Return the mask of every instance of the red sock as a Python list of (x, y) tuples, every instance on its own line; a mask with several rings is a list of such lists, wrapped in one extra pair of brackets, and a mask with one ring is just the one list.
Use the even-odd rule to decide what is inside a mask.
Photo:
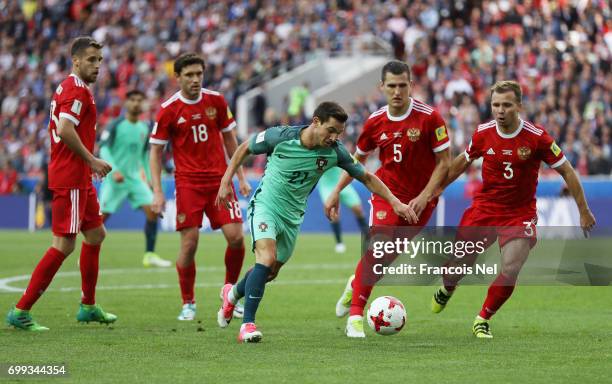
[(245, 254), (245, 250), (244, 246), (237, 248), (232, 248), (228, 246), (225, 253), (225, 265), (226, 267), (225, 284), (235, 284), (238, 280), (243, 263), (244, 258)]
[(501, 273), (489, 287), (487, 296), (480, 312), (479, 316), (485, 319), (490, 319), (508, 299), (511, 296), (515, 286), (516, 280), (515, 278), (510, 278), (502, 274)]
[(360, 260), (355, 271), (355, 277), (352, 283), (353, 291), (351, 304), (349, 312), (349, 316), (358, 315), (363, 316), (364, 309), (366, 305), (373, 288), (373, 284), (370, 284), (370, 279), (366, 276), (371, 269), (367, 267), (365, 260)]
[(22, 297), (15, 307), (22, 310), (30, 310), (33, 305), (44, 292), (61, 266), (66, 257), (63, 253), (55, 248), (50, 247), (46, 252), (33, 271), (30, 281), (26, 290)]
[(95, 294), (97, 282), (99, 266), (99, 256), (101, 244), (93, 245), (83, 242), (82, 245), (79, 264), (81, 273), (82, 285), (82, 297), (81, 302), (87, 305), (91, 305), (95, 304)]
[(178, 273), (180, 287), (183, 304), (191, 304), (195, 303), (194, 292), (195, 279), (196, 275), (195, 261), (191, 265), (183, 268), (176, 264), (176, 268)]

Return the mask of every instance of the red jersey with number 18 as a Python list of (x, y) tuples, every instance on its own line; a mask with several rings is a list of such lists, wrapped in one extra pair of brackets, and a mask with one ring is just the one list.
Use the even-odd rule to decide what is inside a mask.
[(221, 133), (231, 131), (236, 125), (234, 118), (224, 98), (220, 93), (202, 88), (199, 98), (194, 101), (183, 97), (179, 91), (162, 104), (157, 116), (150, 140), (151, 144), (171, 144), (176, 168), (175, 177), (177, 186), (191, 186), (213, 190), (218, 189), (222, 177), (227, 167), (227, 163)]
[(481, 191), (475, 195), (473, 205), (483, 211), (493, 213), (506, 212), (510, 210), (536, 214), (536, 201), (535, 197), (540, 165), (542, 160), (553, 168), (561, 166), (566, 160), (562, 151), (551, 136), (541, 127), (527, 121), (520, 120), (518, 129), (511, 134), (504, 134), (498, 127), (496, 121), (492, 121), (479, 125), (464, 155), (468, 161), (483, 157), (482, 171), (483, 185)]
[(357, 153), (364, 155), (379, 147), (379, 157), (381, 165), (376, 174), (400, 200), (406, 203), (417, 196), (427, 184), (436, 165), (435, 153), (445, 150), (451, 146), (444, 121), (439, 113), (430, 106), (417, 100), (411, 98), (409, 107), (405, 115), (397, 117), (390, 115), (386, 106), (373, 113), (366, 122), (357, 143)]
[(62, 142), (57, 132), (60, 119), (65, 118), (74, 123), (76, 131), (83, 144), (91, 153), (94, 149), (97, 112), (93, 96), (86, 83), (73, 73), (58, 86), (55, 92), (51, 103), (50, 112), (49, 132), (51, 140), (50, 159), (48, 171), (49, 189), (87, 189), (91, 183), (91, 170), (88, 164)]

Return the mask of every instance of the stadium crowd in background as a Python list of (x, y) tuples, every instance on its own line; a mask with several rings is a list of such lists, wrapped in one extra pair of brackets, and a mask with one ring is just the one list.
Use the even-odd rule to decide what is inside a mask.
[[(582, 174), (610, 174), (612, 161), (610, 130), (612, 123), (611, 91), (612, 23), (610, 4), (604, 1), (574, 1), (518, 0), (484, 1), (472, 9), (468, 1), (347, 1), (294, 1), (248, 0), (231, 2), (143, 1), (32, 0), (14, 1), (0, 0), (0, 166), (4, 181), (13, 168), (19, 175), (39, 176), (47, 158), (49, 106), (53, 91), (70, 70), (70, 58), (64, 54), (72, 39), (79, 35), (90, 35), (105, 44), (103, 51), (105, 62), (94, 90), (98, 112), (98, 127), (102, 127), (119, 114), (126, 91), (135, 87), (144, 91), (149, 104), (148, 118), (152, 121), (158, 104), (176, 90), (171, 63), (183, 51), (200, 51), (207, 63), (204, 86), (223, 93), (233, 111), (240, 94), (315, 57), (343, 52), (353, 52), (355, 36), (377, 36), (389, 42), (395, 57), (406, 61), (412, 66), (414, 81), (413, 96), (439, 109), (449, 127), (455, 151), (462, 150), (478, 122), (489, 117), (488, 88), (499, 79), (518, 79), (524, 91), (524, 118), (542, 125), (557, 139), (571, 163)], [(381, 93), (375, 92), (361, 98), (348, 108), (346, 139), (349, 149), (358, 135), (366, 118), (385, 101)], [(284, 111), (265, 111), (263, 123), (268, 126), (278, 122), (294, 123), (299, 117), (289, 117), (289, 104)], [(17, 192), (19, 186), (2, 189)]]

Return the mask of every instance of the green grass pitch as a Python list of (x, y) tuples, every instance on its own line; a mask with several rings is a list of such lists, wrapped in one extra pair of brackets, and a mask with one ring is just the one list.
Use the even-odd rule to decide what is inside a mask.
[[(220, 234), (203, 234), (199, 244), (197, 281), (198, 321), (186, 323), (175, 320), (180, 308), (180, 297), (175, 269), (143, 269), (141, 263), (144, 240), (140, 232), (110, 232), (102, 249), (97, 300), (105, 309), (118, 315), (119, 321), (111, 327), (95, 324), (79, 325), (75, 319), (80, 293), (80, 280), (77, 263), (79, 249), (66, 260), (59, 274), (33, 310), (35, 319), (52, 330), (41, 334), (29, 334), (3, 326), (0, 330), (0, 364), (31, 364), (67, 363), (69, 377), (49, 380), (55, 382), (93, 382), (124, 383), (128, 382), (275, 383), (366, 383), (370, 382), (455, 383), (539, 383), (612, 382), (612, 289), (608, 287), (554, 287), (520, 286), (492, 322), (493, 340), (477, 340), (471, 336), (471, 324), (482, 303), (486, 286), (463, 286), (443, 313), (434, 316), (428, 308), (434, 287), (377, 287), (371, 296), (394, 295), (404, 302), (408, 313), (407, 326), (397, 335), (385, 337), (376, 335), (367, 328), (367, 340), (348, 340), (343, 334), (345, 319), (336, 319), (333, 307), (357, 261), (359, 238), (347, 236), (348, 253), (335, 255), (331, 235), (300, 235), (294, 256), (275, 282), (268, 285), (256, 320), (265, 337), (259, 345), (242, 345), (235, 342), (240, 322), (235, 320), (226, 330), (215, 325), (223, 274), (224, 240)], [(3, 316), (21, 295), (19, 291), (7, 292), (6, 286), (23, 290), (31, 271), (50, 243), (50, 232), (33, 233), (4, 231), (0, 233), (0, 282), (0, 307)], [(178, 250), (178, 235), (162, 233), (158, 239), (158, 254), (173, 260)], [(247, 252), (245, 268), (254, 263), (253, 253)]]

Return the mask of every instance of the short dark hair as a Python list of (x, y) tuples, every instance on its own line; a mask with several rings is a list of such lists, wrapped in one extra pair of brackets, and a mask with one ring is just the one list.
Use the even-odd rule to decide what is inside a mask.
[(174, 71), (176, 74), (180, 74), (183, 68), (194, 64), (198, 64), (202, 65), (203, 70), (205, 68), (205, 64), (204, 59), (195, 53), (184, 53), (177, 58), (174, 63)]
[(348, 117), (347, 113), (344, 110), (337, 102), (326, 101), (319, 104), (315, 110), (313, 116), (318, 118), (321, 123), (328, 121), (331, 117), (335, 118), (338, 122), (344, 123), (347, 121)]
[(126, 99), (131, 97), (132, 96), (139, 95), (143, 97), (144, 99), (145, 95), (144, 92), (140, 90), (136, 89), (132, 89), (126, 93)]
[(503, 81), (498, 81), (490, 88), (491, 96), (495, 93), (500, 93), (513, 92), (516, 100), (518, 104), (522, 104), (522, 91), (519, 83), (515, 81), (509, 80), (501, 80)]
[(381, 81), (384, 82), (385, 80), (386, 73), (390, 72), (395, 75), (400, 75), (403, 73), (407, 73), (409, 81), (413, 80), (412, 79), (410, 66), (406, 63), (398, 60), (393, 60), (386, 63), (383, 67), (381, 73)]
[(80, 36), (75, 39), (72, 43), (71, 48), (71, 56), (77, 56), (82, 54), (88, 47), (93, 47), (97, 49), (101, 49), (104, 45), (88, 36)]

